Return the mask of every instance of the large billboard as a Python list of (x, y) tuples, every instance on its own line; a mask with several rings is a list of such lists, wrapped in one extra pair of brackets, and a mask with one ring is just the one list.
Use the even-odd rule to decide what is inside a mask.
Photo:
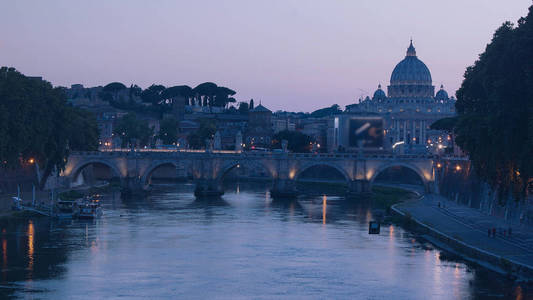
[(353, 118), (349, 120), (349, 147), (364, 148), (382, 148), (384, 139), (384, 128), (383, 119), (378, 117), (373, 118), (363, 117), (358, 118)]

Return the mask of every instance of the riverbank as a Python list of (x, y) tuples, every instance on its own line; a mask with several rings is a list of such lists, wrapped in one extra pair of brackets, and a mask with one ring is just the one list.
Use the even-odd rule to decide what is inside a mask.
[[(95, 185), (85, 185), (67, 189), (56, 189), (54, 198), (63, 200), (72, 201), (83, 197), (89, 195), (108, 193), (118, 190), (120, 188), (115, 184), (107, 182), (103, 182)], [(38, 217), (43, 217), (43, 215), (30, 211), (17, 211), (12, 209), (13, 203), (12, 197), (17, 195), (12, 193), (10, 194), (0, 194), (0, 222), (9, 222), (13, 220), (17, 220)], [(51, 191), (43, 191), (37, 190), (35, 193), (35, 204), (49, 204), (51, 201)], [(33, 196), (31, 192), (25, 191), (21, 191), (21, 196), (24, 205), (31, 206)]]
[(501, 234), (494, 237), (489, 237), (488, 229), (495, 225), (493, 220), (489, 217), (478, 214), (467, 207), (456, 207), (453, 202), (447, 200), (443, 197), (438, 195), (424, 195), (417, 200), (396, 204), (391, 207), (392, 212), (401, 216), (411, 224), (415, 225), (425, 239), (446, 251), (459, 255), (468, 261), (520, 281), (533, 281), (533, 247), (526, 242), (533, 238), (533, 233), (527, 230), (514, 229), (512, 239)]

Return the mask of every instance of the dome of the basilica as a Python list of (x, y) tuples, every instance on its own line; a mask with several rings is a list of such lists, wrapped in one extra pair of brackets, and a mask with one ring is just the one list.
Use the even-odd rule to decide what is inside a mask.
[(442, 84), (440, 88), (440, 89), (436, 94), (435, 99), (438, 100), (448, 100), (449, 98), (448, 94), (444, 89)]
[(411, 40), (411, 43), (407, 51), (407, 55), (402, 61), (397, 64), (392, 73), (390, 81), (390, 85), (431, 85), (432, 83), (431, 73), (427, 67), (422, 61), (417, 58), (415, 49)]
[(374, 100), (379, 99), (386, 99), (387, 97), (384, 91), (382, 90), (381, 85), (380, 83), (378, 86), (378, 89), (374, 92), (373, 97)]

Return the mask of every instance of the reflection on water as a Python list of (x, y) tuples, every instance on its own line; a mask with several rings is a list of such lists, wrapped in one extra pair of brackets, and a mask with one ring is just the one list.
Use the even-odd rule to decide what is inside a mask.
[(323, 214), (322, 218), (323, 224), (326, 224), (326, 220), (327, 204), (327, 197), (325, 194), (323, 197), (322, 212), (323, 210), (322, 214)]
[(34, 255), (34, 235), (35, 231), (34, 227), (33, 222), (31, 219), (28, 224), (27, 234), (28, 238), (28, 271), (29, 269), (28, 277), (31, 279), (33, 271)]
[(2, 277), (0, 297), (9, 295), (24, 298), (64, 299), (77, 298), (201, 298), (321, 298), (344, 299), (362, 298), (395, 299), (500, 299), (505, 298), (528, 299), (528, 287), (515, 285), (494, 274), (466, 266), (463, 262), (441, 260), (437, 250), (400, 227), (384, 224), (380, 235), (367, 235), (368, 221), (374, 219), (372, 203), (366, 200), (349, 200), (329, 192), (288, 201), (271, 200), (266, 184), (230, 185), (221, 199), (195, 200), (192, 193), (195, 186), (188, 184), (158, 186), (147, 199), (124, 199), (112, 194), (103, 200), (104, 218), (92, 221), (74, 220), (55, 222), (40, 218), (27, 221), (0, 223), (2, 243)]

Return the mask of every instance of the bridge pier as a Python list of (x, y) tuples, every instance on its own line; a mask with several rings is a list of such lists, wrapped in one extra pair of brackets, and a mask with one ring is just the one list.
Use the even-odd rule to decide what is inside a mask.
[(121, 180), (121, 194), (127, 196), (144, 196), (148, 193), (148, 188), (143, 186), (141, 183), (140, 179), (137, 177), (126, 177)]
[(195, 189), (194, 194), (196, 198), (206, 198), (219, 197), (224, 194), (222, 186), (220, 180), (214, 179), (197, 179), (195, 181), (196, 185)]
[(287, 199), (292, 199), (297, 197), (298, 193), (296, 187), (295, 181), (290, 179), (281, 179), (277, 178), (274, 182), (273, 188), (270, 190), (270, 194), (272, 198)]
[(349, 182), (347, 196), (350, 197), (354, 197), (370, 193), (371, 191), (370, 182), (367, 180), (353, 180)]

